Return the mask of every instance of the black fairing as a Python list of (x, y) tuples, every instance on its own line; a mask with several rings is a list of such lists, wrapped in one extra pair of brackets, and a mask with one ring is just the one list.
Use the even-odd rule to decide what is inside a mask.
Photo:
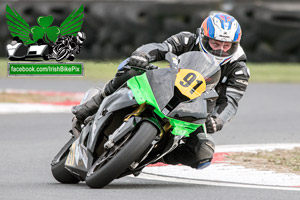
[(207, 115), (207, 102), (202, 100), (204, 99), (202, 97), (198, 97), (200, 98), (197, 98), (188, 102), (184, 102), (179, 104), (176, 108), (177, 109), (172, 110), (168, 115), (170, 117), (183, 120), (186, 121), (192, 122), (201, 119), (206, 119)]
[(63, 158), (69, 153), (69, 149), (73, 143), (76, 139), (75, 137), (71, 137), (70, 139), (57, 154), (52, 161), (51, 165), (53, 166), (60, 162), (62, 159)]
[(125, 87), (112, 94), (104, 99), (97, 113), (96, 114), (93, 124), (92, 132), (89, 137), (87, 146), (90, 151), (94, 152), (97, 142), (99, 135), (106, 127), (111, 125), (111, 120), (113, 116), (113, 113), (130, 107), (130, 108), (135, 105), (138, 105), (136, 101), (132, 96), (131, 94), (131, 90)]
[(164, 68), (164, 69), (153, 70), (151, 71), (147, 71), (146, 75), (155, 97), (159, 107), (161, 110), (166, 106), (173, 96), (174, 94), (174, 87), (176, 76), (176, 75), (178, 71), (177, 69), (168, 68)]

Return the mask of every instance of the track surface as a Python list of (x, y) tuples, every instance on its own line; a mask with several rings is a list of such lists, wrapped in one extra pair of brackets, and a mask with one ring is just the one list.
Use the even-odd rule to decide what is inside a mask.
[[(0, 168), (0, 199), (52, 199), (123, 199), (193, 199), (241, 199), (245, 200), (262, 199), (286, 199), (295, 200), (300, 198), (300, 193), (296, 191), (288, 191), (257, 189), (237, 188), (165, 182), (138, 179), (129, 177), (117, 180), (104, 189), (98, 190), (89, 189), (85, 184), (71, 185), (63, 185), (56, 182), (52, 177), (50, 170), (50, 164), (53, 157), (68, 138), (68, 132), (72, 114), (9, 114), (0, 116), (0, 131), (1, 135), (0, 146)], [(241, 103), (238, 115), (230, 125), (224, 128), (223, 132), (213, 135), (217, 145), (226, 144), (278, 143), (300, 142), (299, 126), (300, 120), (299, 116), (300, 110), (298, 103), (300, 85), (270, 84), (251, 84)], [(43, 85), (42, 89), (66, 91), (82, 91), (86, 89), (75, 86), (77, 81), (69, 80), (74, 85), (69, 85), (69, 81), (54, 81), (48, 80), (46, 85), (43, 80), (36, 79), (36, 84)], [(11, 80), (9, 84), (3, 85), (7, 81), (1, 80), (1, 89), (14, 87)], [(27, 88), (26, 84), (15, 86), (15, 88), (37, 89), (29, 83)], [(59, 89), (63, 83), (65, 88)], [(70, 87), (78, 89), (71, 90)]]

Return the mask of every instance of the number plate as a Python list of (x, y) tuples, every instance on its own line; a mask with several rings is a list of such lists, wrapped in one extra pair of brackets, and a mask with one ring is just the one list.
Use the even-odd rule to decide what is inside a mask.
[(190, 99), (194, 99), (200, 96), (205, 91), (206, 87), (206, 83), (204, 77), (198, 72), (194, 70), (188, 69), (180, 69), (176, 77), (175, 85), (183, 95), (184, 95)]

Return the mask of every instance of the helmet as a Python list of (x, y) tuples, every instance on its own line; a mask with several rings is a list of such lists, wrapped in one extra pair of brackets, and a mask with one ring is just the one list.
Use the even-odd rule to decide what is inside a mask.
[(84, 32), (78, 32), (76, 38), (78, 43), (80, 44), (84, 43), (83, 42), (86, 38), (86, 36)]
[(214, 57), (220, 65), (230, 60), (230, 59), (237, 50), (240, 42), (242, 33), (241, 28), (237, 20), (233, 17), (227, 14), (221, 13), (216, 13), (207, 17), (203, 22), (201, 26), (198, 30), (198, 34), (199, 48), (206, 53)]

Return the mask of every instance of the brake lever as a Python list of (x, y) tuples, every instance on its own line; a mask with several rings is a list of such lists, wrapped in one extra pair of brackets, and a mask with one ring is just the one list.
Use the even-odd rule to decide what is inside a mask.
[(149, 68), (148, 70), (159, 69), (159, 67), (155, 65), (151, 64), (147, 65), (149, 66), (145, 66)]

